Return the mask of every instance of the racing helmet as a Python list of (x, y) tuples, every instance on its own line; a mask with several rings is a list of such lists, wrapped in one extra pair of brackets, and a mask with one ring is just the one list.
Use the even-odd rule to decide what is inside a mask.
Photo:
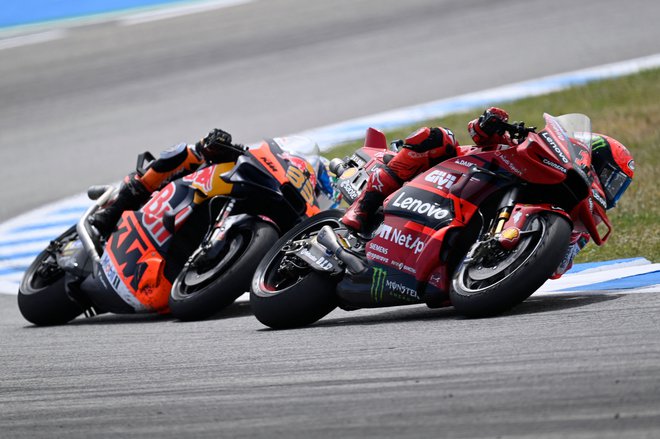
[(308, 137), (297, 135), (274, 138), (273, 140), (281, 147), (290, 163), (307, 174), (315, 189), (317, 196), (321, 195), (326, 198), (332, 199), (334, 196), (334, 189), (328, 171), (328, 161), (320, 155), (320, 150), (317, 143)]
[(625, 146), (616, 140), (608, 136), (594, 133), (591, 144), (592, 150), (592, 164), (598, 178), (605, 193), (608, 209), (614, 207), (632, 181), (635, 167), (633, 157)]

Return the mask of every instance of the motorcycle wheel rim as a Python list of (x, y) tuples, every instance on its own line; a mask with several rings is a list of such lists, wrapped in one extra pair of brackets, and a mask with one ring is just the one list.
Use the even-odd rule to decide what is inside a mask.
[[(494, 282), (490, 282), (493, 276), (478, 280), (470, 278), (469, 271), (472, 267), (470, 263), (463, 263), (459, 269), (457, 281), (462, 291), (468, 294), (478, 294), (486, 290), (496, 286), (505, 281), (515, 274), (529, 259), (536, 251), (540, 245), (547, 231), (547, 224), (542, 218), (538, 217), (534, 219), (540, 224), (541, 228), (539, 232), (535, 233), (528, 238), (530, 240), (534, 239), (534, 235), (538, 236), (533, 245), (531, 250), (522, 258), (516, 256), (503, 271), (498, 271), (494, 276), (498, 276), (504, 271), (503, 276)], [(530, 248), (530, 243), (528, 242), (523, 252)], [(474, 244), (475, 247), (483, 243), (478, 242)], [(513, 252), (509, 255), (503, 262), (510, 258)], [(512, 265), (513, 269), (509, 270)], [(520, 249), (520, 246), (515, 247)]]
[[(335, 229), (343, 225), (337, 218), (326, 218), (316, 223), (310, 225), (310, 229), (305, 230), (299, 235), (294, 237), (272, 257), (268, 265), (268, 269), (264, 271), (261, 277), (260, 282), (262, 290), (267, 293), (276, 294), (280, 291), (293, 287), (305, 278), (308, 273), (313, 270), (302, 260), (298, 268), (299, 273), (294, 276), (282, 276), (282, 264), (289, 262), (294, 265), (298, 264), (294, 255), (286, 255), (286, 252), (291, 251), (288, 247), (294, 242), (307, 240), (316, 235), (323, 226), (329, 225)], [(276, 264), (278, 268), (273, 268)]]
[(212, 282), (224, 273), (235, 261), (244, 252), (246, 240), (249, 244), (249, 239), (246, 239), (241, 233), (233, 236), (225, 250), (221, 253), (219, 262), (215, 264), (209, 269), (198, 270), (190, 266), (186, 269), (181, 281), (181, 292), (183, 296), (194, 294), (202, 288)]

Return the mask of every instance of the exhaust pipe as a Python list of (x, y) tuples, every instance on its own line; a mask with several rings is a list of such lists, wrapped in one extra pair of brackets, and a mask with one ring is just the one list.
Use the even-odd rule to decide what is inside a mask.
[[(105, 186), (103, 187), (94, 187), (90, 189), (90, 196), (96, 196), (96, 203), (89, 207), (79, 220), (76, 227), (80, 240), (89, 256), (91, 257), (94, 262), (95, 271), (96, 267), (100, 261), (100, 244), (92, 235), (88, 229), (88, 218), (93, 214), (104, 204), (111, 198), (114, 193), (115, 189), (113, 186)], [(104, 190), (102, 194), (98, 195), (101, 190)]]
[(322, 227), (317, 236), (318, 243), (324, 247), (347, 266), (348, 270), (354, 274), (357, 274), (365, 271), (367, 267), (360, 258), (344, 250), (333, 230), (330, 226), (327, 225)]

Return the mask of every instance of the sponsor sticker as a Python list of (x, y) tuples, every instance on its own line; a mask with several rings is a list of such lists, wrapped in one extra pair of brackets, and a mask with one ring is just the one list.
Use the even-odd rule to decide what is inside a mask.
[(514, 224), (519, 225), (519, 222), (522, 215), (522, 211), (519, 211), (513, 215), (513, 218)]
[(474, 163), (463, 159), (458, 159), (453, 162), (456, 164), (470, 168), (474, 166), (478, 166)]
[(122, 300), (138, 312), (146, 310), (146, 308), (131, 292), (122, 281), (113, 264), (107, 252), (102, 257), (100, 263), (104, 276), (99, 277), (102, 281), (103, 284), (107, 285), (103, 278), (104, 277), (106, 278), (112, 288)]
[(546, 142), (553, 150), (563, 163), (568, 163), (569, 161), (561, 149), (557, 144), (550, 134), (544, 131), (543, 130), (540, 134)]
[(340, 190), (352, 200), (355, 200), (359, 195), (358, 191), (356, 190), (348, 179), (342, 179), (339, 185)]
[(383, 269), (376, 267), (373, 270), (372, 276), (371, 291), (370, 289), (371, 299), (375, 302), (382, 301), (384, 287), (387, 276), (387, 272)]
[(498, 153), (499, 158), (504, 162), (511, 171), (518, 175), (522, 175), (522, 171), (515, 166), (515, 164), (504, 155), (500, 153)]
[(380, 245), (374, 243), (370, 243), (369, 246), (370, 249), (386, 255), (388, 254), (388, 250), (387, 248)]
[(366, 255), (368, 259), (372, 260), (377, 261), (384, 264), (389, 264), (389, 258), (386, 257), (382, 255), (369, 251), (367, 251)]
[(600, 205), (605, 209), (607, 207), (607, 203), (605, 199), (601, 196), (599, 192), (595, 190), (592, 190), (592, 193), (593, 197), (598, 203)]
[(393, 202), (392, 206), (396, 207), (434, 219), (440, 220), (449, 216), (450, 212), (436, 203), (426, 202), (413, 197), (406, 196), (405, 191), (402, 191)]
[[(393, 243), (412, 251), (416, 255), (422, 252), (425, 246), (425, 240), (419, 237), (396, 228), (385, 224), (382, 224), (379, 230), (379, 237)], [(384, 250), (388, 250), (383, 247), (378, 246)]]
[(438, 170), (434, 170), (425, 177), (425, 181), (435, 184), (437, 188), (447, 190), (449, 190), (455, 182), (457, 178), (456, 176), (446, 172)]
[(567, 169), (551, 161), (546, 158), (542, 158), (542, 162), (546, 165), (555, 169), (558, 170), (563, 173), (567, 173)]
[(322, 270), (327, 271), (331, 271), (334, 265), (324, 257), (322, 256), (318, 258), (306, 249), (303, 249), (299, 254), (304, 257), (311, 261), (316, 265)]
[(412, 288), (406, 286), (400, 283), (386, 279), (385, 280), (385, 285), (388, 290), (392, 296), (405, 300), (415, 299), (416, 300), (420, 300), (416, 290)]
[(388, 295), (406, 301), (419, 301), (419, 297), (416, 290), (406, 286), (398, 282), (387, 279), (387, 272), (381, 268), (375, 267), (373, 270), (372, 276), (371, 291), (370, 289), (371, 298), (374, 302), (378, 302), (382, 301), (384, 291), (387, 291)]

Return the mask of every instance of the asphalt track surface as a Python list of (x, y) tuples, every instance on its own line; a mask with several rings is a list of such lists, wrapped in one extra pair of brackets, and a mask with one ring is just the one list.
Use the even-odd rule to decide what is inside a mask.
[[(660, 429), (660, 296), (653, 294), (567, 295), (532, 298), (511, 314), (487, 320), (464, 320), (450, 310), (430, 310), (422, 306), (334, 313), (308, 329), (276, 332), (264, 329), (250, 314), (248, 304), (236, 304), (206, 322), (179, 323), (165, 317), (105, 315), (55, 328), (33, 328), (21, 319), (12, 296), (0, 296), (0, 436), (5, 437), (444, 437), (659, 437)], [(540, 76), (658, 53), (660, 3), (647, 1), (405, 1), (324, 2), (272, 0), (131, 27), (109, 23), (71, 29), (62, 40), (0, 51), (0, 170), (8, 183), (0, 195), (0, 220), (83, 189), (89, 184), (119, 179), (133, 164), (135, 154), (147, 148), (156, 151), (178, 140), (194, 140), (214, 125), (226, 128), (245, 141), (294, 132), (353, 117)]]
[(136, 155), (146, 149), (156, 152), (181, 141), (193, 142), (214, 126), (223, 127), (244, 143), (291, 133), (368, 114), (557, 73), (660, 53), (659, 3), (646, 0), (528, 1), (347, 0), (319, 1), (295, 0), (260, 0), (245, 5), (144, 24), (122, 26), (115, 22), (71, 28), (62, 39), (0, 51), (0, 115), (1, 175), (12, 184), (0, 193), (0, 222), (46, 202), (84, 191), (88, 185), (120, 180), (134, 165)]

